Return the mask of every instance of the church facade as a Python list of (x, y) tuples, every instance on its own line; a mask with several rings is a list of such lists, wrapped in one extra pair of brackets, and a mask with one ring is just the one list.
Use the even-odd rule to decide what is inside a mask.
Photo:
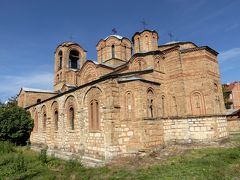
[(38, 149), (47, 146), (49, 152), (59, 157), (66, 158), (76, 157), (81, 158), (83, 162), (105, 162), (110, 160), (114, 157), (129, 154), (134, 154), (155, 149), (167, 144), (178, 143), (207, 143), (220, 140), (228, 137), (226, 117), (224, 115), (224, 105), (217, 57), (218, 53), (214, 50), (207, 46), (198, 46), (191, 42), (173, 42), (162, 45), (158, 45), (158, 32), (150, 30), (145, 30), (141, 32), (136, 32), (131, 39), (117, 35), (111, 35), (99, 41), (96, 46), (97, 52), (97, 62), (87, 59), (87, 53), (79, 44), (72, 42), (64, 42), (57, 47), (55, 52), (54, 75), (54, 92), (37, 89), (23, 88), (19, 92), (18, 105), (29, 110), (34, 121), (34, 127), (30, 139), (32, 147)]

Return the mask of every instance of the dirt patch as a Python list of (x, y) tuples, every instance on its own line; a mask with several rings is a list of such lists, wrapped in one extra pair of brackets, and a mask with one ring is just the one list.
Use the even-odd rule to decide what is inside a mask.
[(150, 152), (140, 152), (136, 154), (127, 156), (128, 157), (119, 157), (114, 159), (109, 163), (105, 165), (109, 167), (122, 168), (132, 170), (139, 168), (146, 168), (153, 165), (158, 164), (164, 164), (169, 158), (181, 155), (184, 155), (195, 149), (214, 148), (223, 148), (240, 147), (240, 143), (239, 141), (235, 141), (231, 138), (232, 139), (225, 140), (220, 142), (208, 144), (197, 144), (177, 145), (171, 145), (164, 147), (161, 148), (161, 149)]

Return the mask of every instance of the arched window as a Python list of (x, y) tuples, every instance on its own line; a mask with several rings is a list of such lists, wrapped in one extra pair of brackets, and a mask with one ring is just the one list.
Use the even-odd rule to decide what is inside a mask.
[(90, 116), (89, 120), (90, 118), (89, 126), (90, 130), (98, 130), (100, 129), (99, 114), (99, 103), (98, 101), (94, 99), (94, 100), (91, 101), (89, 107), (89, 118)]
[(115, 58), (115, 47), (116, 46), (112, 45), (112, 58)]
[(127, 48), (128, 47), (124, 46), (124, 60), (127, 60)]
[(71, 107), (69, 109), (69, 121), (71, 130), (74, 130), (74, 117), (75, 119), (74, 109), (75, 108)]
[(141, 60), (138, 60), (138, 69), (139, 71), (142, 70), (142, 65)]
[(148, 36), (145, 36), (145, 40), (146, 46), (147, 51), (149, 51), (149, 40)]
[(57, 132), (58, 128), (58, 119), (59, 119), (58, 115), (58, 111), (56, 109), (54, 113), (54, 119), (55, 129)]
[(59, 74), (57, 74), (57, 82), (59, 82)]
[(217, 83), (214, 83), (214, 92), (217, 93), (218, 91), (218, 87)]
[(215, 112), (216, 114), (220, 114), (221, 112), (221, 103), (220, 98), (217, 94), (215, 97)]
[(62, 81), (62, 73), (61, 71), (59, 80)]
[(46, 131), (46, 127), (47, 119), (47, 115), (44, 111), (43, 116), (43, 131)]
[(137, 38), (138, 48), (138, 52), (140, 53), (141, 52), (140, 49), (140, 38)]
[(192, 111), (193, 115), (200, 115), (205, 114), (205, 108), (202, 95), (200, 92), (194, 92), (193, 94), (192, 92), (191, 99), (191, 103)]
[(58, 70), (61, 70), (62, 68), (62, 52), (61, 50), (58, 54), (59, 60), (59, 65)]
[(148, 110), (147, 114), (149, 118), (153, 118), (154, 116), (154, 98), (153, 100), (154, 94), (153, 92), (150, 88), (147, 92), (147, 110)]
[(165, 96), (163, 94), (162, 99), (162, 116), (165, 117), (166, 116), (165, 107), (166, 109), (165, 102)]
[(75, 50), (71, 50), (69, 56), (69, 68), (75, 69), (79, 69), (80, 68), (80, 64), (79, 60), (80, 62), (79, 52)]
[(100, 49), (101, 61), (103, 61), (103, 48)]
[(134, 102), (133, 96), (131, 92), (127, 92), (125, 96), (125, 103), (126, 101), (125, 108), (125, 117), (128, 119), (132, 119), (134, 116), (134, 105), (133, 100)]

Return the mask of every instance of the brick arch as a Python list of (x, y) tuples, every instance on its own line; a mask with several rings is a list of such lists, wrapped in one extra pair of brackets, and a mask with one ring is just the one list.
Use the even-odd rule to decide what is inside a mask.
[(73, 50), (78, 51), (80, 56), (79, 57), (80, 60), (82, 60), (86, 58), (85, 55), (84, 49), (81, 47), (76, 45), (72, 45), (67, 49), (66, 54), (67, 52), (67, 56), (69, 56), (69, 53)]
[(47, 125), (47, 118), (48, 116), (47, 109), (46, 105), (42, 105), (41, 110), (42, 125), (42, 130), (45, 131), (46, 131)]
[(193, 91), (190, 96), (190, 101), (192, 113), (192, 115), (202, 115), (206, 114), (205, 105), (204, 98), (201, 92), (199, 91)]
[(147, 99), (147, 117), (150, 118), (154, 118), (156, 115), (156, 106), (155, 108), (156, 101), (155, 103), (156, 99), (154, 98), (155, 94), (154, 89), (151, 87), (150, 86), (147, 90), (146, 94), (147, 96), (146, 95)]
[(119, 46), (121, 44), (121, 40), (113, 36), (111, 36), (107, 38), (106, 41), (106, 46), (113, 46), (111, 45)]
[(104, 95), (104, 93), (102, 89), (98, 86), (91, 86), (93, 87), (89, 87), (85, 92), (83, 98), (83, 103), (82, 101), (83, 104), (86, 103), (86, 102), (90, 95), (92, 96), (90, 97), (94, 96), (94, 91), (98, 90), (101, 94), (101, 97), (105, 96)]
[(137, 71), (143, 70), (147, 68), (147, 64), (145, 60), (142, 58), (138, 58), (134, 59), (131, 63), (130, 67), (132, 67), (130, 69)]
[(80, 84), (85, 84), (92, 81), (97, 79), (97, 75), (98, 75), (97, 73), (96, 66), (93, 62), (89, 61), (88, 61), (85, 63), (84, 64), (81, 70), (80, 71), (80, 75), (79, 80), (80, 78)]
[(100, 107), (102, 102), (101, 99), (102, 92), (99, 88), (95, 87), (92, 87), (86, 91), (84, 99), (85, 105), (89, 106), (88, 107), (88, 119), (89, 131), (93, 131), (92, 132), (101, 130), (100, 122), (101, 118)]
[(162, 94), (161, 97), (161, 113), (162, 117), (166, 117), (168, 112), (167, 109), (167, 96), (164, 94)]
[(35, 107), (32, 111), (32, 115), (34, 122), (33, 132), (38, 132), (38, 125), (39, 123), (38, 112), (36, 108)]
[(54, 101), (51, 106), (51, 113), (53, 118), (52, 119), (52, 120), (54, 127), (55, 130), (58, 130), (59, 124), (58, 126), (59, 122), (59, 109), (58, 102), (56, 101)]
[(124, 38), (121, 43), (122, 46), (126, 46), (128, 48), (132, 48), (132, 44), (131, 44), (130, 40)]
[(66, 122), (65, 122), (67, 126), (67, 128), (71, 130), (75, 130), (77, 126), (76, 127), (77, 123), (77, 119), (76, 117), (78, 108), (77, 107), (77, 102), (76, 98), (72, 95), (69, 95), (66, 99), (64, 103), (64, 107), (66, 116)]
[(154, 69), (158, 71), (165, 72), (164, 61), (163, 62), (164, 58), (164, 57), (159, 55), (155, 55), (157, 56), (154, 56)]

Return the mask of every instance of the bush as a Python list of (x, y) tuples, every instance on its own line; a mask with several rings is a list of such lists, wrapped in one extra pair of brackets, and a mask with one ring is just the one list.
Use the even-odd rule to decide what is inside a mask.
[(41, 149), (38, 159), (43, 163), (47, 163), (47, 149), (45, 148), (43, 149)]
[(0, 141), (0, 153), (2, 154), (11, 153), (9, 152), (14, 152), (15, 151), (14, 146), (13, 144), (7, 141)]
[(24, 109), (17, 106), (17, 102), (16, 98), (9, 99), (9, 102), (6, 104), (1, 104), (0, 102), (0, 141), (9, 141), (17, 145), (26, 145), (26, 143), (30, 136), (33, 126), (33, 120), (32, 120), (29, 112)]
[(13, 167), (15, 171), (16, 172), (25, 172), (27, 169), (27, 165), (24, 157), (22, 153), (19, 153), (15, 158), (13, 163)]

